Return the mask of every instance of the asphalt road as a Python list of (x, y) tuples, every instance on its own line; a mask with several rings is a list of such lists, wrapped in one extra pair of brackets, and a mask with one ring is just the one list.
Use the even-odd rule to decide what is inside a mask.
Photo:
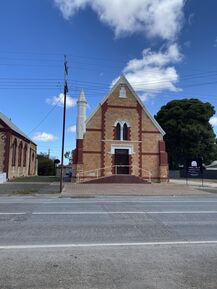
[(43, 289), (55, 289), (67, 288), (80, 289), (118, 288), (165, 289), (185, 289), (193, 288), (202, 289), (217, 288), (217, 197), (207, 197), (107, 197), (88, 199), (71, 199), (22, 197), (12, 198), (0, 197), (0, 289), (7, 289)]

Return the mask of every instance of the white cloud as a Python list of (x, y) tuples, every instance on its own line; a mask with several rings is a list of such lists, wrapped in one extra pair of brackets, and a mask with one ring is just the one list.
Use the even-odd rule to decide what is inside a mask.
[(76, 125), (74, 125), (70, 126), (67, 130), (68, 132), (75, 133), (76, 131)]
[(38, 132), (38, 134), (37, 132), (33, 138), (34, 141), (44, 142), (48, 142), (53, 141), (58, 139), (58, 137), (57, 137), (52, 134), (44, 132)]
[[(46, 101), (47, 103), (52, 105), (63, 106), (64, 104), (64, 94), (62, 93), (60, 94), (58, 95), (60, 96), (55, 96), (51, 98), (47, 98)], [(71, 97), (67, 95), (66, 98), (66, 107), (68, 108), (76, 106), (77, 101), (76, 99)]]
[[(173, 64), (180, 62), (182, 60), (182, 56), (176, 44), (171, 44), (168, 48), (164, 48), (157, 52), (153, 51), (149, 48), (144, 50), (142, 54), (142, 58), (138, 59), (133, 59), (129, 61), (123, 71), (126, 77), (133, 87), (137, 92), (140, 96), (142, 100), (146, 100), (149, 97), (161, 92), (165, 90), (174, 92), (179, 90), (176, 86), (177, 81), (178, 83), (179, 78), (178, 74)], [(116, 81), (117, 79), (113, 81), (112, 86)]]
[(101, 21), (113, 28), (116, 36), (137, 32), (142, 32), (151, 37), (159, 37), (163, 39), (170, 40), (174, 39), (182, 27), (183, 19), (183, 8), (186, 0), (113, 0), (53, 0), (62, 13), (65, 19), (68, 19), (76, 13), (80, 9), (82, 9), (88, 6), (92, 8), (97, 14)]
[(209, 123), (213, 126), (217, 126), (217, 116), (214, 116), (210, 118)]

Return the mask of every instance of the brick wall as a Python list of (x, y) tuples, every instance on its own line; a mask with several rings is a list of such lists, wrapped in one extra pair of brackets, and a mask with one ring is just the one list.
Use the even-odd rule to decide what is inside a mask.
[[(131, 164), (151, 172), (154, 179), (158, 180), (162, 177), (167, 179), (167, 164), (164, 163), (163, 167), (160, 166), (160, 151), (159, 144), (163, 139), (163, 137), (136, 99), (127, 86), (126, 89), (127, 98), (119, 98), (119, 91), (120, 87), (117, 87), (109, 96), (102, 106), (98, 108), (96, 112), (87, 123), (87, 130), (84, 138), (83, 161), (83, 170), (85, 171), (97, 169), (101, 167), (111, 167), (102, 172), (102, 175), (110, 175), (112, 172), (112, 166), (114, 163), (114, 158), (111, 152), (111, 145), (122, 146), (131, 146), (133, 153), (130, 158)], [(119, 120), (126, 121), (130, 126), (130, 140), (122, 141), (114, 140), (114, 123)], [(147, 176), (147, 172), (140, 171), (143, 176)], [(75, 164), (73, 169), (76, 169)]]

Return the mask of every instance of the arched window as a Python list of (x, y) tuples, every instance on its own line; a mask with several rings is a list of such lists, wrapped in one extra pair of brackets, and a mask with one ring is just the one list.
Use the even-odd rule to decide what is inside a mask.
[(128, 123), (126, 122), (128, 121), (118, 121), (114, 124), (115, 128), (115, 139), (118, 140), (128, 140), (129, 138), (129, 127), (130, 127)]
[(115, 139), (117, 140), (121, 140), (121, 127), (120, 123), (117, 123), (115, 130)]
[(16, 166), (16, 156), (17, 144), (17, 140), (15, 139), (12, 146), (12, 166)]
[(34, 159), (35, 155), (33, 151), (32, 156), (32, 162), (34, 162)]
[(23, 154), (23, 167), (26, 167), (27, 151), (27, 144), (25, 144)]
[(128, 140), (128, 127), (126, 123), (124, 123), (123, 128), (123, 140)]
[(20, 168), (22, 160), (22, 155), (23, 145), (21, 141), (18, 148), (18, 165)]

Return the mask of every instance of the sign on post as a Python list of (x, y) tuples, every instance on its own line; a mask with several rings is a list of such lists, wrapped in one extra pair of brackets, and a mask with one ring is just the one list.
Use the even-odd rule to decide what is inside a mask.
[(198, 158), (191, 159), (187, 159), (186, 164), (186, 180), (190, 177), (194, 178), (195, 177), (201, 177), (202, 181), (202, 186), (203, 184), (203, 161), (202, 157), (198, 157)]

